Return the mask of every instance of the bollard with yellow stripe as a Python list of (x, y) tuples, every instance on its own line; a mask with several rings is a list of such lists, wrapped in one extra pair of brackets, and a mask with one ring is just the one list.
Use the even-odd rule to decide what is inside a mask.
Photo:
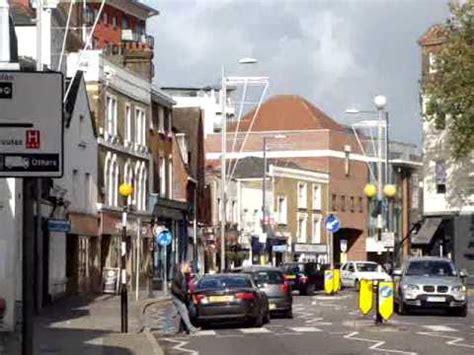
[(378, 285), (378, 311), (384, 320), (389, 320), (393, 314), (394, 308), (394, 283), (390, 281), (380, 281)]
[(359, 290), (359, 309), (363, 315), (366, 315), (372, 310), (373, 306), (373, 281), (369, 280), (362, 279), (361, 281), (360, 279)]
[(333, 272), (334, 279), (333, 280), (334, 284), (333, 285), (333, 292), (337, 293), (338, 292), (341, 290), (341, 274), (340, 269), (334, 269)]
[(328, 294), (332, 294), (334, 291), (334, 274), (332, 269), (328, 269), (330, 270), (325, 270), (324, 277), (324, 288), (326, 293)]

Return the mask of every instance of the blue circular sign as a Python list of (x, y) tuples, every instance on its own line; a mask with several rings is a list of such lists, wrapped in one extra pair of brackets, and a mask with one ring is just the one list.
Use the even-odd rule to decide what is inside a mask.
[(172, 234), (167, 230), (163, 231), (158, 235), (158, 243), (162, 246), (168, 246), (170, 243), (171, 245), (172, 238)]
[(341, 227), (341, 225), (340, 221), (337, 216), (330, 214), (326, 219), (325, 226), (326, 224), (326, 229), (330, 232), (334, 233), (338, 231)]

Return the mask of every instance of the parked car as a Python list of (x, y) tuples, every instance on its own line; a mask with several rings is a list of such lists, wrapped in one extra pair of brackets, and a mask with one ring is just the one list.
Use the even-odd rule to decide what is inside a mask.
[(459, 315), (463, 317), (467, 316), (468, 307), (466, 286), (462, 282), (463, 273), (456, 270), (455, 266), (451, 260), (445, 258), (435, 257), (418, 257), (416, 258), (411, 258), (403, 264), (401, 269), (394, 270), (394, 276), (396, 285), (395, 290), (395, 299), (396, 309), (399, 314), (407, 314), (411, 309), (418, 308), (443, 308)]
[(359, 284), (361, 279), (371, 280), (375, 280), (392, 281), (391, 277), (387, 274), (383, 267), (375, 262), (365, 261), (349, 261), (351, 262), (344, 263), (341, 267), (341, 282), (343, 287), (354, 287), (357, 291), (359, 288)]
[(264, 292), (261, 292), (248, 274), (236, 273), (238, 274), (227, 274), (205, 275), (199, 279), (195, 290), (192, 295), (193, 302), (196, 309), (193, 321), (197, 324), (203, 324), (218, 321), (238, 321), (258, 327), (269, 321), (268, 299)]
[(313, 295), (315, 290), (319, 290), (324, 288), (324, 274), (325, 266), (315, 262), (308, 262), (304, 263), (286, 263), (281, 266), (283, 272), (286, 280), (292, 290), (298, 290), (301, 295)]
[(284, 313), (287, 318), (292, 318), (292, 295), (290, 286), (286, 280), (281, 269), (275, 267), (259, 266), (247, 266), (236, 270), (237, 271), (250, 275), (258, 288), (266, 294), (269, 304), (269, 311), (272, 313)]

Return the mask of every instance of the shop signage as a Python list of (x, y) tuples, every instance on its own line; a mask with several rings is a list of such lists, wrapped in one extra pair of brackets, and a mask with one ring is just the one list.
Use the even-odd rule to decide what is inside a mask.
[(276, 252), (286, 252), (287, 250), (287, 245), (273, 245), (273, 251)]
[(293, 245), (293, 251), (296, 253), (307, 253), (326, 254), (327, 252), (327, 246), (324, 244), (301, 244), (297, 243)]
[(110, 294), (117, 294), (119, 289), (119, 279), (120, 269), (118, 268), (104, 268), (103, 277), (103, 293)]
[(71, 224), (68, 220), (62, 219), (48, 219), (47, 225), (48, 229), (48, 231), (53, 232), (59, 232), (66, 233), (70, 232), (71, 228)]

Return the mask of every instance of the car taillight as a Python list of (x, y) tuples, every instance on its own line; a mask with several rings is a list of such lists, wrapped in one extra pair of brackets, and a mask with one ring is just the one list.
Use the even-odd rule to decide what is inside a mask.
[(243, 292), (241, 293), (236, 293), (235, 296), (237, 299), (244, 300), (254, 300), (255, 298), (255, 294), (250, 292)]
[(289, 289), (289, 286), (287, 282), (285, 281), (284, 283), (280, 285), (280, 287), (283, 293), (288, 293)]
[(197, 294), (193, 295), (193, 302), (196, 304), (207, 304), (208, 302), (207, 296), (202, 294)]

